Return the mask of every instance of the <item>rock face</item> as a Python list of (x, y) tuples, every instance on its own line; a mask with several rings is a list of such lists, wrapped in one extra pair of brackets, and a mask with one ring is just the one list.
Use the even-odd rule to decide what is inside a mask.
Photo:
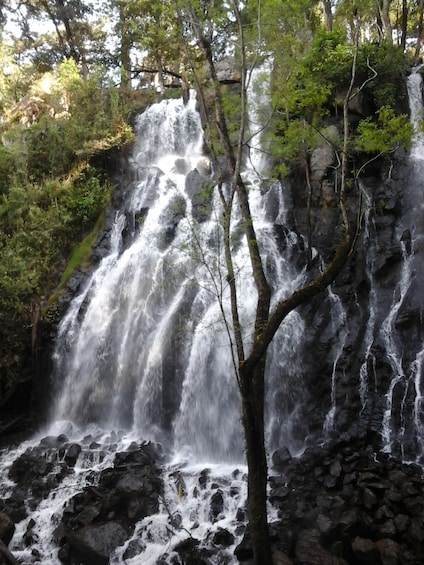
[[(411, 207), (415, 196), (416, 171), (403, 152), (398, 152), (364, 169), (360, 187), (363, 195), (363, 214), (355, 252), (333, 285), (332, 290), (299, 309), (307, 327), (300, 357), (305, 367), (306, 388), (311, 394), (301, 409), (304, 417), (299, 419), (309, 424), (304, 436), (326, 439), (343, 434), (353, 437), (366, 435), (376, 451), (383, 447), (395, 455), (413, 461), (420, 456), (420, 431), (412, 415), (415, 394), (406, 380), (414, 380), (414, 366), (418, 366), (423, 336), (422, 322), (423, 306), (416, 303), (417, 289), (412, 271), (423, 269), (418, 245), (410, 254), (410, 227), (416, 224)], [(328, 262), (341, 235), (341, 220), (335, 195), (336, 176), (329, 160), (319, 159), (324, 168), (315, 167), (312, 182), (311, 208), (308, 212), (306, 189), (300, 190), (300, 178), (294, 176), (286, 187), (291, 197), (288, 227), (294, 232), (306, 236), (310, 223), (312, 244)], [(353, 188), (347, 197), (351, 214), (358, 202)], [(391, 385), (399, 374), (399, 381), (391, 391)], [(390, 389), (390, 407), (386, 395)]]
[[(270, 502), (278, 511), (278, 519), (271, 527), (274, 550), (284, 564), (281, 555), (298, 565), (386, 564), (401, 565), (405, 563), (416, 565), (421, 564), (424, 550), (424, 487), (422, 469), (418, 466), (402, 464), (382, 454), (374, 454), (364, 442), (335, 442), (324, 447), (308, 450), (300, 458), (283, 460), (277, 456), (278, 465), (271, 470), (270, 483)], [(236, 554), (242, 563), (252, 556), (247, 535), (236, 550)]]

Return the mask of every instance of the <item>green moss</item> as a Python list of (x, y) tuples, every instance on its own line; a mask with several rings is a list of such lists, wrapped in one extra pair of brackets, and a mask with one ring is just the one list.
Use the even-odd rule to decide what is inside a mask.
[(76, 245), (72, 252), (68, 262), (62, 274), (59, 285), (59, 289), (63, 289), (69, 277), (77, 267), (88, 268), (90, 265), (90, 257), (91, 251), (97, 236), (104, 223), (104, 214), (99, 219), (94, 227), (88, 235), (82, 240), (80, 244)]

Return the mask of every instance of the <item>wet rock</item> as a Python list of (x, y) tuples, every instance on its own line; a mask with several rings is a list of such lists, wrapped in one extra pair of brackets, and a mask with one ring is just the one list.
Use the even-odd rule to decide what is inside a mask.
[(211, 500), (209, 513), (209, 517), (212, 522), (216, 521), (220, 515), (223, 511), (224, 507), (224, 501), (223, 492), (220, 488), (212, 495)]
[(399, 514), (395, 516), (393, 521), (397, 531), (399, 533), (406, 531), (409, 525), (410, 521), (409, 517), (403, 514)]
[(128, 539), (130, 533), (140, 519), (159, 511), (159, 499), (164, 492), (160, 472), (154, 461), (163, 457), (160, 445), (148, 443), (139, 445), (129, 451), (115, 453), (114, 467), (103, 470), (95, 481), (96, 485), (88, 486), (69, 500), (63, 512), (62, 518), (54, 534), (56, 540), (63, 548), (63, 563), (73, 562), (79, 560), (83, 563), (104, 563), (109, 551)]
[(215, 534), (213, 536), (212, 540), (213, 544), (217, 545), (218, 546), (227, 547), (231, 546), (234, 542), (235, 539), (233, 534), (227, 530), (222, 528), (219, 528)]
[(283, 470), (292, 459), (291, 455), (288, 449), (284, 447), (277, 450), (272, 454), (272, 463), (274, 468), (279, 471)]
[(2, 542), (7, 546), (11, 540), (13, 536), (15, 529), (15, 525), (11, 519), (6, 513), (0, 512), (0, 541)]
[(398, 544), (394, 541), (390, 539), (381, 539), (376, 542), (375, 546), (379, 553), (382, 565), (397, 565), (401, 563), (398, 559), (402, 557)]
[(250, 532), (247, 528), (241, 542), (236, 546), (234, 553), (239, 562), (249, 561), (247, 560), (253, 559), (253, 550), (251, 542)]
[(186, 177), (185, 184), (185, 189), (192, 202), (192, 209), (193, 217), (199, 222), (204, 222), (209, 218), (212, 208), (212, 190), (213, 186), (210, 180), (203, 177), (197, 169), (193, 169)]
[(366, 487), (363, 491), (363, 503), (365, 507), (369, 510), (370, 510), (375, 507), (378, 501), (377, 497), (371, 489), (367, 488)]
[(352, 546), (353, 553), (359, 564), (360, 563), (371, 563), (377, 560), (377, 553), (374, 542), (369, 539), (365, 539), (358, 536), (353, 539)]
[(204, 177), (209, 178), (211, 174), (212, 170), (212, 168), (211, 161), (206, 157), (202, 157), (204, 158), (199, 159), (196, 164), (196, 168), (201, 176)]
[(174, 169), (177, 174), (180, 174), (185, 175), (189, 172), (190, 168), (190, 164), (189, 163), (186, 159), (182, 158), (177, 158), (174, 163)]
[(337, 128), (334, 126), (330, 126), (324, 130), (321, 140), (313, 150), (310, 158), (311, 180), (320, 182), (326, 173), (328, 168), (332, 166), (335, 162), (336, 157), (335, 154), (334, 147), (331, 142), (337, 142), (339, 135)]
[(330, 475), (337, 478), (340, 477), (342, 470), (342, 468), (340, 462), (336, 460), (336, 461), (333, 462), (330, 467), (329, 470)]
[(210, 562), (209, 557), (211, 552), (205, 549), (200, 547), (200, 542), (196, 539), (191, 537), (179, 543), (175, 546), (174, 551), (181, 557), (181, 562), (187, 565), (208, 565)]
[(317, 539), (319, 538), (316, 531), (310, 530), (312, 531), (307, 530), (301, 532), (297, 540), (295, 553), (297, 561), (300, 565), (347, 565), (346, 561), (337, 557), (319, 545)]
[(144, 551), (145, 547), (145, 546), (141, 540), (137, 539), (132, 539), (128, 544), (128, 546), (123, 555), (124, 560), (132, 559)]
[[(376, 458), (373, 452), (360, 448), (362, 440), (352, 440), (348, 444), (336, 443), (309, 451), (300, 457), (287, 463), (281, 476), (273, 475), (270, 479), (270, 498), (279, 510), (279, 515), (284, 528), (275, 529), (279, 546), (284, 548), (289, 558), (296, 558), (298, 563), (332, 563), (343, 562), (374, 565), (385, 560), (389, 563), (407, 554), (407, 562), (417, 564), (421, 562), (421, 549), (424, 542), (424, 511), (422, 507), (422, 470), (411, 466), (405, 466), (392, 458), (380, 456)], [(388, 540), (393, 543), (381, 543), (377, 547), (378, 540)], [(294, 545), (285, 541), (291, 538), (297, 540)], [(331, 467), (335, 462), (339, 462), (341, 466)], [(400, 494), (402, 490), (407, 495), (404, 499)], [(309, 472), (312, 461), (314, 472)], [(248, 537), (242, 542), (247, 545)], [(333, 477), (331, 470), (339, 477)]]
[(293, 561), (286, 555), (280, 551), (275, 551), (272, 557), (272, 561), (273, 565), (293, 565)]
[(82, 450), (81, 446), (76, 443), (72, 443), (68, 448), (66, 452), (66, 454), (64, 458), (65, 461), (69, 467), (74, 467), (79, 456)]
[(176, 195), (171, 201), (169, 205), (160, 216), (159, 223), (162, 228), (162, 237), (159, 246), (163, 249), (167, 247), (173, 240), (175, 236), (176, 230), (180, 221), (184, 218), (186, 210), (186, 204), (185, 199), (180, 195)]
[(107, 565), (109, 562), (109, 557), (116, 548), (124, 543), (128, 537), (128, 531), (118, 522), (110, 521), (104, 524), (92, 525), (77, 530), (68, 535), (67, 539), (72, 552), (80, 561), (84, 565)]

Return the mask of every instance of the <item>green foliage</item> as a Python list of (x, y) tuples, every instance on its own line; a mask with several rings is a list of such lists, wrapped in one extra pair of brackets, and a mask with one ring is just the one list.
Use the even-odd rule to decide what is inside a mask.
[[(331, 32), (317, 30), (309, 44), (299, 55), (295, 65), (291, 59), (292, 73), (286, 76), (284, 67), (274, 70), (273, 102), (277, 110), (274, 122), (274, 139), (271, 146), (279, 164), (279, 170), (284, 172), (288, 164), (297, 162), (314, 147), (316, 137), (312, 131), (325, 127), (327, 116), (332, 113), (336, 114), (351, 82), (354, 57), (354, 47), (343, 32), (336, 30)], [(361, 90), (369, 110), (375, 113), (377, 119), (370, 118), (362, 122), (357, 132), (358, 140), (353, 127), (350, 133), (352, 137), (351, 146), (366, 152), (388, 152), (400, 144), (406, 147), (410, 144), (411, 130), (407, 117), (402, 112), (406, 90), (398, 87), (405, 84), (405, 77), (410, 67), (409, 57), (397, 46), (382, 41), (378, 42), (365, 42), (359, 45), (357, 54), (354, 89)]]
[(114, 146), (123, 144), (132, 139), (132, 133), (123, 116), (119, 98), (114, 90), (105, 85), (103, 73), (95, 74), (87, 81), (83, 81), (73, 60), (66, 60), (59, 66), (56, 77), (50, 74), (45, 75), (40, 83), (33, 86), (32, 93), (16, 107), (10, 109), (3, 125), (3, 138), (7, 144), (8, 150), (15, 158), (15, 170), (21, 182), (39, 180), (47, 176), (60, 176), (65, 174), (81, 160)]
[(403, 114), (397, 115), (390, 106), (382, 106), (377, 113), (377, 121), (373, 120), (371, 117), (361, 121), (358, 126), (356, 141), (356, 145), (359, 150), (368, 153), (386, 153), (400, 145), (408, 149), (411, 145), (412, 129), (408, 116)]
[(309, 151), (313, 148), (316, 143), (318, 133), (306, 120), (298, 119), (292, 119), (285, 125), (284, 129), (277, 132), (272, 143), (273, 154), (279, 164), (277, 168), (279, 174), (284, 175), (287, 171), (287, 163), (291, 164), (298, 163), (305, 158)]
[[(100, 216), (94, 227), (86, 237), (79, 244), (75, 245), (73, 249), (67, 264), (62, 274), (58, 288), (59, 292), (63, 288), (72, 272), (79, 266), (84, 265), (89, 266), (89, 259), (91, 250), (99, 230), (103, 222), (103, 217)], [(53, 295), (53, 299), (57, 296)], [(54, 300), (50, 300), (51, 303)]]
[(375, 70), (376, 76), (366, 86), (365, 90), (372, 99), (375, 108), (388, 105), (397, 110), (403, 107), (405, 99), (406, 92), (404, 88), (405, 78), (411, 67), (411, 59), (409, 54), (403, 52), (403, 49), (396, 45), (385, 42), (366, 42), (361, 47), (358, 56), (358, 81), (365, 81), (370, 75), (370, 67)]
[(308, 75), (310, 79), (326, 85), (330, 90), (336, 86), (339, 87), (347, 86), (350, 78), (353, 55), (353, 46), (347, 42), (345, 34), (340, 31), (327, 32), (321, 29), (316, 32), (311, 42), (308, 50), (302, 62), (304, 73)]
[(73, 189), (69, 195), (67, 207), (75, 223), (80, 225), (84, 230), (97, 218), (110, 197), (110, 187), (101, 182), (97, 172), (93, 167), (85, 167), (73, 184)]
[(102, 183), (93, 168), (87, 166), (73, 179), (66, 181), (48, 180), (38, 183), (13, 184), (6, 193), (2, 195), (0, 203), (0, 223), (2, 227), (0, 234), (0, 308), (21, 311), (27, 307), (33, 295), (45, 292), (54, 285), (57, 275), (56, 270), (70, 244), (98, 218), (110, 193), (109, 185)]

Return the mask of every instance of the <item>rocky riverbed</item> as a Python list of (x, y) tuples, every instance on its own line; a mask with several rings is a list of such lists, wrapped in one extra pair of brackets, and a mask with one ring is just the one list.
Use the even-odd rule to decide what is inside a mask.
[[(231, 474), (219, 478), (207, 467), (189, 475), (182, 464), (174, 466), (167, 464), (160, 444), (131, 442), (121, 451), (119, 434), (112, 435), (102, 444), (90, 435), (77, 444), (62, 434), (43, 438), (37, 445), (30, 446), (8, 466), (0, 502), (0, 565), (44, 563), (70, 565), (99, 565), (111, 563), (145, 563), (148, 543), (164, 544), (150, 563), (176, 565), (248, 564), (253, 561), (245, 508), (245, 468), (234, 469)], [(343, 441), (336, 441), (308, 450), (300, 457), (293, 459), (285, 448), (273, 453), (269, 479), (270, 527), (276, 565), (296, 565), (367, 564), (396, 565), (424, 563), (424, 486), (421, 466), (403, 464), (383, 453), (376, 453), (361, 440)], [(161, 515), (162, 534), (153, 541), (155, 528)], [(67, 496), (68, 481), (81, 486)], [(47, 501), (52, 509), (47, 519), (42, 510)], [(175, 493), (178, 509), (169, 498), (171, 491)], [(84, 479), (75, 483), (76, 475)], [(55, 498), (59, 504), (53, 509)]]

